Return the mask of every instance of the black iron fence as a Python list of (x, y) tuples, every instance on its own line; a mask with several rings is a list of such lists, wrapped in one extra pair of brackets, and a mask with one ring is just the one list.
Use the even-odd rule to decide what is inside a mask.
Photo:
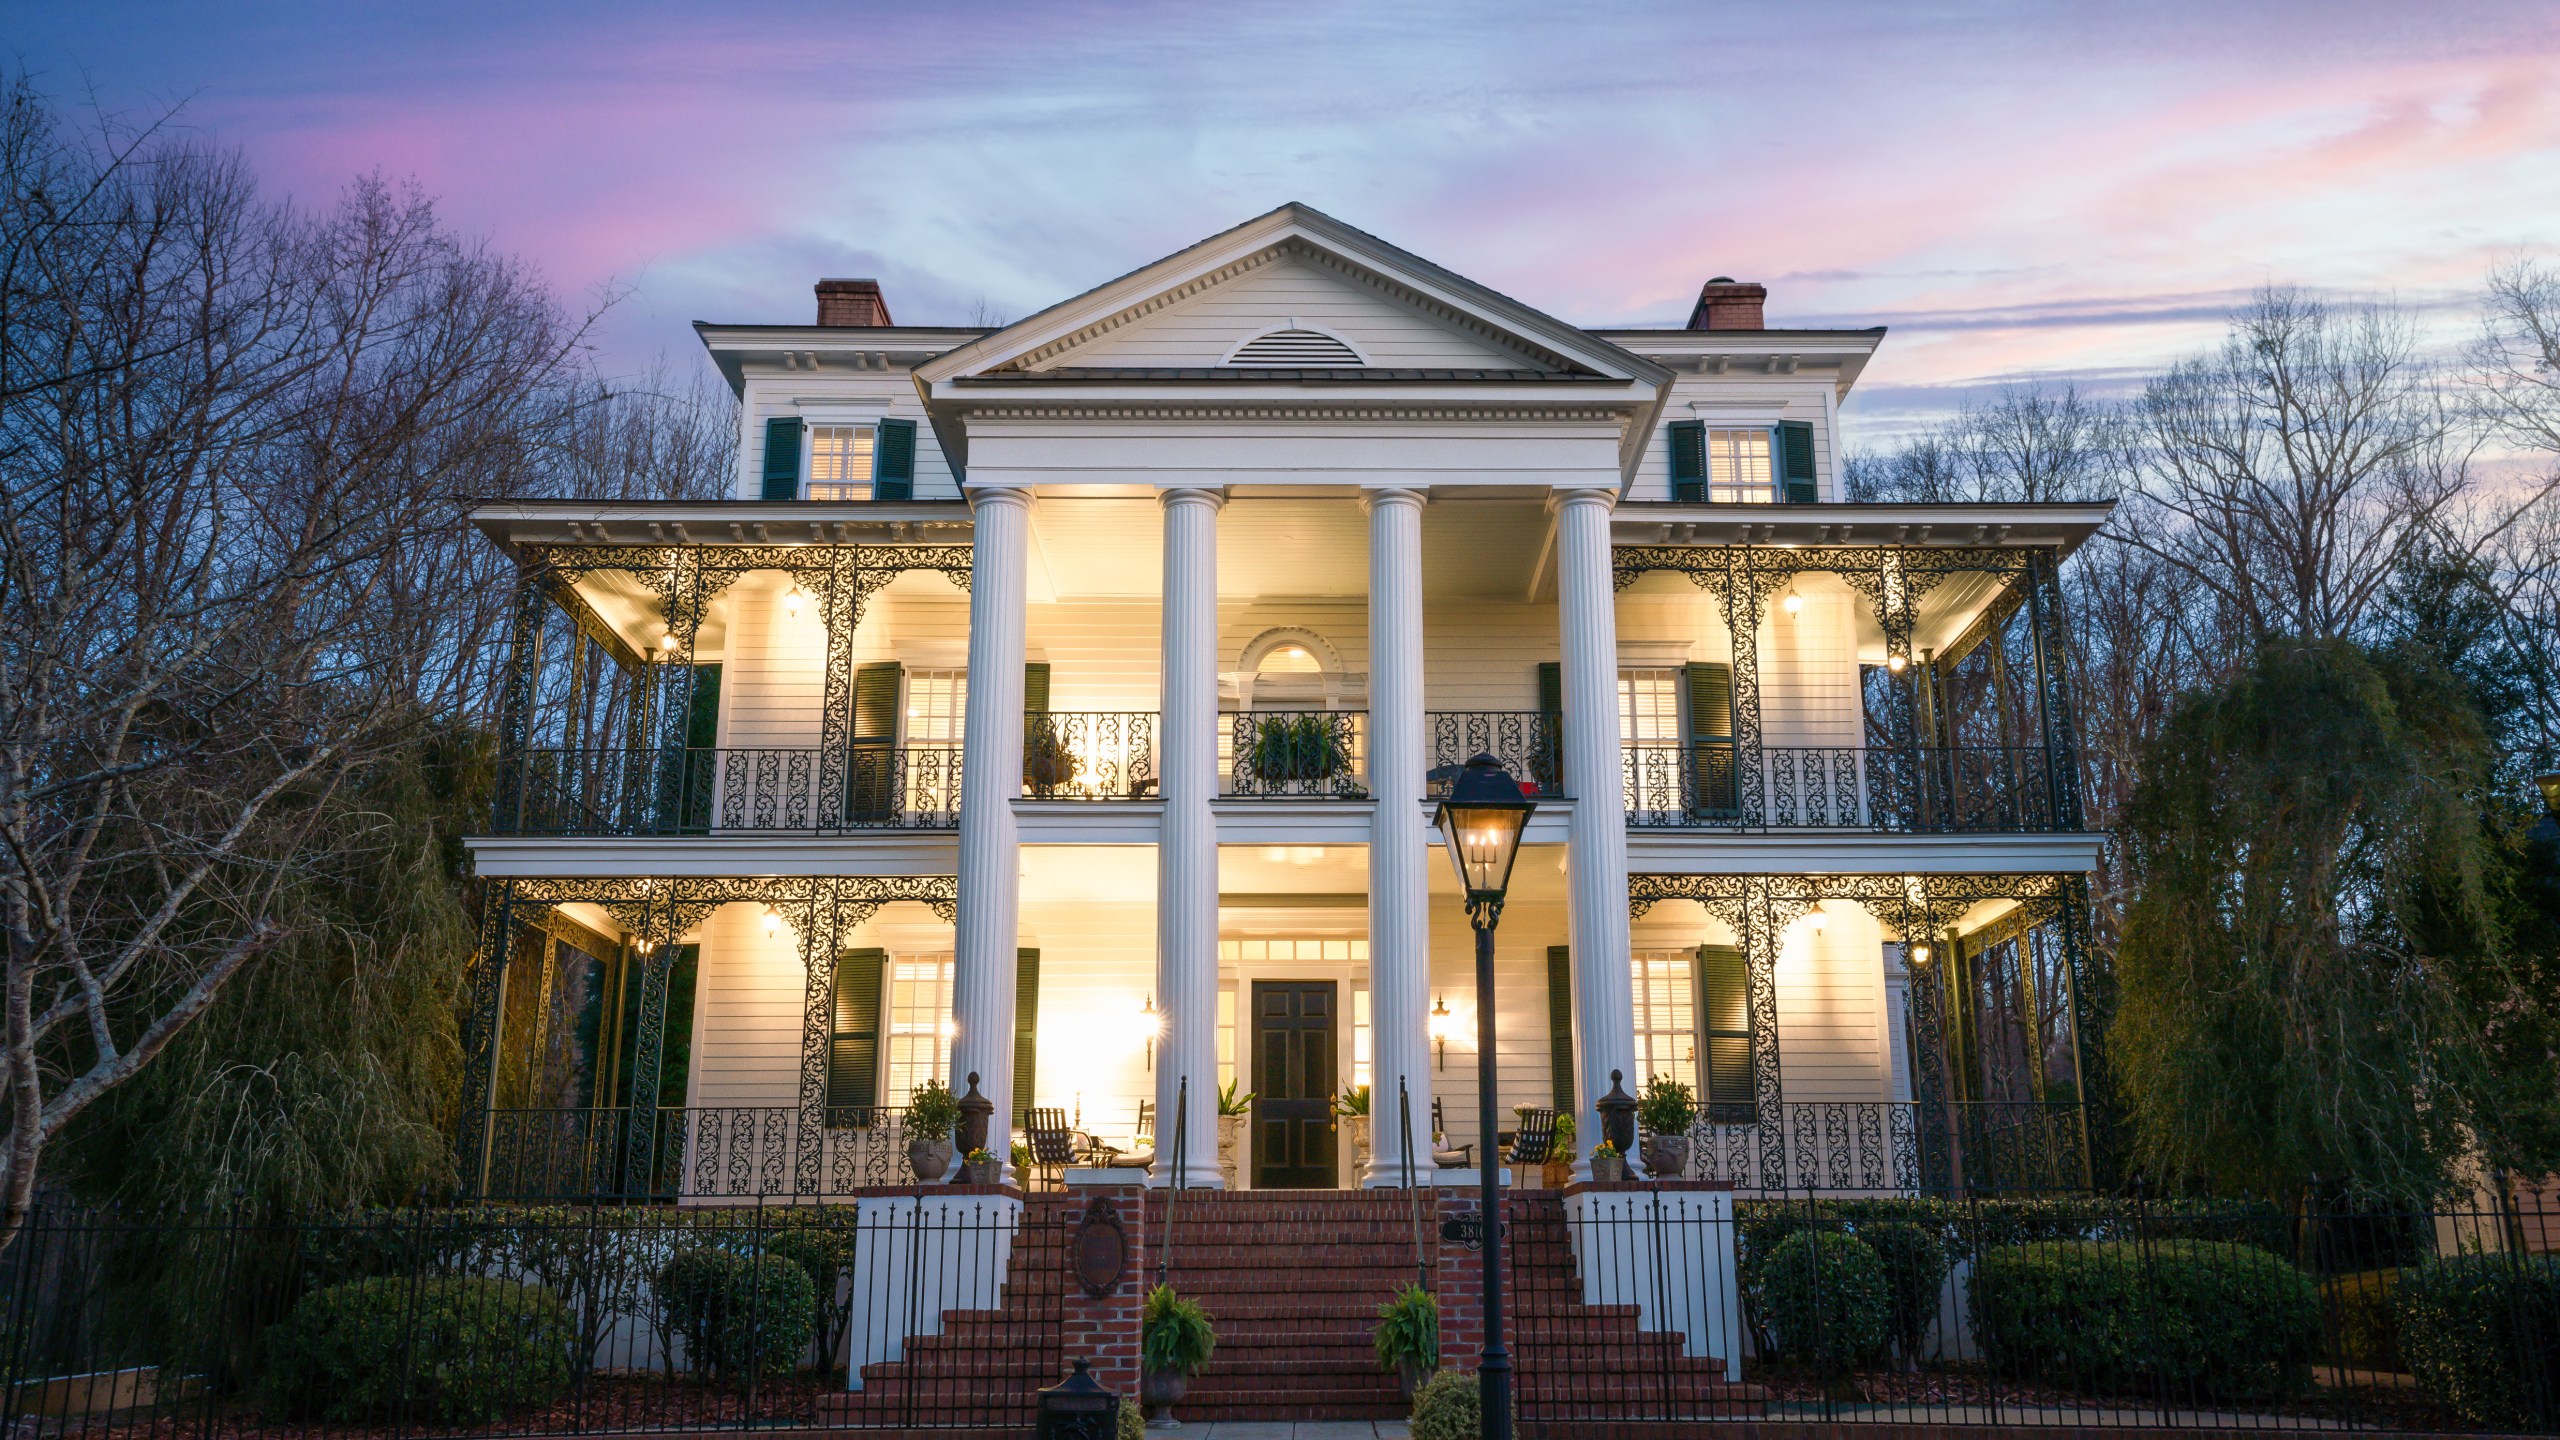
[(1029, 1432), (1036, 1388), (1057, 1381), (1064, 1245), (1056, 1223), (999, 1194), (885, 1198), (853, 1206), (584, 1209), (426, 1208), (323, 1221), (39, 1213), (0, 1258), (0, 1431), (15, 1436), (285, 1436), (677, 1432), (782, 1427), (900, 1430), (952, 1425)]
[(1733, 741), (1713, 740), (1694, 743), (1631, 743), (1623, 751), (1625, 802), (1630, 825), (1667, 828), (1742, 827), (1859, 829), (1895, 833), (2046, 831), (2066, 828), (2058, 801), (2061, 768), (2071, 763), (2041, 747), (1764, 747), (1757, 768), (1744, 766)]
[(1591, 1433), (1589, 1426), (1729, 1419), (1891, 1424), (2213, 1430), (2560, 1431), (2560, 1256), (2530, 1248), (2560, 1217), (2510, 1200), (2472, 1208), (2288, 1212), (2268, 1204), (2091, 1199), (1731, 1199), (1720, 1194), (1636, 1189), (1518, 1197), (1508, 1203), (1518, 1412), (1524, 1435)]
[(1765, 1125), (1758, 1107), (1720, 1107), (1692, 1125), (1682, 1145), (1663, 1150), (1657, 1137), (1647, 1137), (1647, 1164), (1660, 1157), (1675, 1162), (1662, 1176), (1730, 1183), (1740, 1192), (1828, 1191), (1918, 1195), (2047, 1193), (2074, 1194), (2090, 1188), (2090, 1155), (2085, 1108), (2073, 1102), (1790, 1102), (1778, 1106)]
[(1227, 794), (1239, 797), (1286, 798), (1359, 798), (1366, 795), (1366, 714), (1353, 711), (1255, 711), (1228, 714), (1222, 745)]
[(1560, 798), (1566, 795), (1559, 730), (1553, 718), (1541, 711), (1518, 712), (1430, 712), (1426, 715), (1431, 741), (1428, 789), (1433, 796), (1445, 795), (1458, 770), (1479, 753), (1491, 753), (1509, 773), (1542, 798)]
[(698, 835), (729, 832), (817, 833), (874, 828), (949, 828), (956, 825), (962, 780), (957, 745), (898, 746), (857, 742), (839, 757), (815, 748), (533, 748), (502, 758), (492, 827), (497, 834), (615, 837)]

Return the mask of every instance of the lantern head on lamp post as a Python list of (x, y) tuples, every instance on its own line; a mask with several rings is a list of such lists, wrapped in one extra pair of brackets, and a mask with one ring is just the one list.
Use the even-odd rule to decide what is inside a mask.
[(1498, 1181), (1500, 1159), (1495, 1146), (1497, 1104), (1493, 940), (1511, 873), (1534, 803), (1525, 797), (1517, 780), (1490, 754), (1479, 753), (1462, 768), (1434, 817), (1464, 892), (1466, 909), (1476, 938), (1481, 1248), (1484, 1336), (1479, 1371), (1482, 1440), (1511, 1440), (1510, 1363), (1503, 1336), (1502, 1239)]

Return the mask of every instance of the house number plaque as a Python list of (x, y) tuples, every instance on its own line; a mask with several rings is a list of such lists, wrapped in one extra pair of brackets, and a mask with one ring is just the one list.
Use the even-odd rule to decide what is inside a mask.
[(1127, 1267), (1128, 1241), (1123, 1224), (1112, 1201), (1098, 1198), (1087, 1206), (1073, 1240), (1071, 1251), (1076, 1279), (1088, 1295), (1099, 1299), (1115, 1292)]

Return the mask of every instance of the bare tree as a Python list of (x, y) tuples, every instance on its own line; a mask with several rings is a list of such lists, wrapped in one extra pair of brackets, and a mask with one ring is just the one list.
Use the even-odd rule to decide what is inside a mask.
[(34, 1198), (46, 1145), (85, 1108), (139, 1071), (283, 930), (270, 904), (280, 876), (324, 864), (366, 837), (316, 833), (329, 796), (441, 698), (438, 667), (464, 669), (444, 608), (466, 576), (436, 573), (457, 545), (453, 496), (504, 492), (533, 435), (550, 434), (579, 331), (521, 267), (450, 236), (421, 197), (368, 180), (316, 215), (264, 201), (235, 157), (110, 125), (72, 139), (21, 79), (0, 131), (0, 748), (0, 904), (7, 942), (0, 1039), (7, 1122), (0, 1148), (0, 1244), (17, 1232)]
[(2156, 521), (2127, 535), (2211, 595), (2231, 623), (2233, 643), (2245, 647), (2264, 637), (2338, 638), (2357, 634), (2382, 590), (2416, 550), (2451, 535), (2473, 550), (2501, 531), (2520, 507), (2505, 505), (2496, 517), (2464, 513), (2481, 498), (2471, 482), (2480, 433), (2439, 369), (2423, 357), (2407, 314), (2383, 305), (2332, 307), (2287, 290), (2267, 290), (2239, 315), (2219, 350), (2178, 364), (2150, 384), (2132, 410), (2138, 502)]
[(1852, 499), (1929, 503), (2070, 501), (2110, 498), (2119, 489), (2121, 473), (2120, 421), (2114, 412), (2065, 383), (2057, 386), (2007, 385), (1989, 402), (1963, 408), (1952, 421), (1885, 455), (1852, 457), (1848, 479)]

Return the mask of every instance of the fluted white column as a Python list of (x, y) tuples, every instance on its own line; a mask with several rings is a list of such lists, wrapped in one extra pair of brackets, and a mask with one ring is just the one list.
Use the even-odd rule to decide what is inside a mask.
[(1610, 526), (1615, 489), (1582, 489), (1559, 492), (1550, 503), (1556, 513), (1565, 776), (1573, 807), (1568, 834), (1569, 918), (1576, 1048), (1577, 1174), (1588, 1174), (1587, 1152), (1600, 1136), (1595, 1101), (1608, 1090), (1613, 1069), (1638, 1085), (1634, 1059), (1626, 850), (1617, 689), (1618, 668)]
[(1215, 1187), (1222, 1183), (1217, 1151), (1218, 858), (1216, 821), (1211, 805), (1218, 788), (1217, 518), (1225, 497), (1212, 489), (1175, 489), (1163, 495), (1162, 692), (1158, 771), (1163, 810), (1158, 848), (1156, 1002), (1166, 1030), (1157, 1051), (1156, 1183), (1171, 1183), (1183, 1083), (1188, 1082), (1187, 1126), (1181, 1131), (1186, 1185)]
[(954, 950), (952, 1086), (960, 1091), (969, 1073), (979, 1074), (981, 1093), (994, 1104), (988, 1147), (1010, 1164), (1013, 1041), (1018, 959), (1018, 835), (1012, 805), (1022, 768), (1027, 546), (1029, 494), (1018, 489), (971, 490), (974, 519), (961, 806), (958, 821), (958, 914)]
[[(1405, 1184), (1404, 1113), (1409, 1113), (1417, 1181), (1430, 1178), (1429, 960), (1427, 823), (1421, 806), (1427, 765), (1420, 540), (1421, 491), (1379, 488), (1363, 494), (1370, 521), (1370, 664), (1368, 784), (1375, 801), (1369, 857), (1370, 988), (1372, 1009), (1371, 1154), (1366, 1185)], [(1398, 1110), (1400, 1082), (1408, 1112)]]

